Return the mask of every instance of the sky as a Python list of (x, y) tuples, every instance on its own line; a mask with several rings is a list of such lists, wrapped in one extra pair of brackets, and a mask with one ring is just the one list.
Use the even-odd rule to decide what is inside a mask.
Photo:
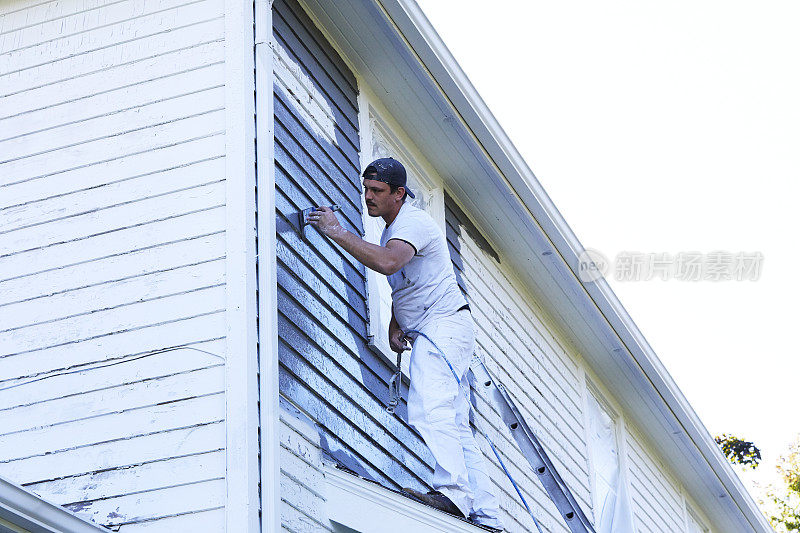
[(800, 191), (800, 1), (749, 2), (696, 0), (575, 1), (557, 2), (530, 1), (418, 0), (419, 4), (585, 248), (598, 251), (613, 262), (619, 253), (741, 252), (762, 254), (757, 280), (621, 280), (611, 270), (606, 279), (712, 435), (732, 433), (760, 446), (765, 462), (744, 481), (756, 493), (753, 483), (774, 481), (774, 464), (800, 431), (800, 349), (797, 341), (800, 292), (796, 273), (800, 252), (795, 234), (800, 226), (800, 210), (795, 208)]

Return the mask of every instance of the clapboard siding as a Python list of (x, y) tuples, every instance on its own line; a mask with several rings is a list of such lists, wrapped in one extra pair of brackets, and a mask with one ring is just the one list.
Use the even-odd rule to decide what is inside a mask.
[[(280, 383), (282, 397), (314, 420), (313, 434), (299, 433), (291, 417), (283, 417), (281, 459), (282, 521), (285, 528), (295, 531), (323, 531), (330, 527), (322, 512), (322, 475), (318, 465), (321, 439), (341, 455), (351, 458), (361, 471), (389, 487), (423, 486), (432, 473), (432, 457), (416, 432), (402, 419), (386, 413), (387, 383), (392, 371), (385, 362), (368, 349), (365, 267), (309, 227), (304, 238), (297, 231), (296, 212), (318, 204), (339, 204), (339, 219), (348, 230), (363, 235), (359, 165), (357, 85), (352, 73), (294, 0), (276, 2), (273, 7), (275, 72), (274, 96), (278, 290)], [(405, 417), (404, 405), (398, 411)]]
[(308, 421), (297, 417), (296, 410), (293, 414), (282, 409), (280, 415), (280, 464), (281, 476), (280, 485), (282, 506), (281, 511), (281, 520), (283, 527), (291, 531), (333, 531), (325, 515), (324, 476), (320, 459), (319, 438), (315, 429)]
[[(27, 302), (111, 283), (189, 267), (216, 259), (209, 257), (208, 250), (216, 250), (220, 253), (224, 253), (224, 233), (215, 233), (170, 243), (172, 253), (166, 258), (159, 247), (149, 248), (107, 258), (97, 259), (91, 262), (91, 268), (80, 268), (80, 265), (58, 269), (45, 276), (39, 276), (33, 281), (31, 275), (8, 280), (4, 282), (5, 291), (0, 296), (0, 307), (19, 302)], [(82, 282), (77, 287), (74, 280), (77, 274)]]
[[(474, 234), (475, 229), (450, 198), (446, 198), (445, 213), (447, 238), (459, 282), (469, 301), (476, 326), (477, 353), (485, 357), (487, 364), (515, 398), (523, 414), (547, 449), (558, 470), (578, 499), (587, 509), (591, 508), (586, 452), (576, 363), (569, 358), (541, 317), (541, 310), (518, 292), (504, 268), (485, 249), (480, 236)], [(491, 427), (491, 436), (507, 465), (513, 465), (512, 474), (523, 486), (532, 501), (547, 513), (543, 520), (552, 531), (565, 528), (560, 517), (513, 440), (502, 425), (495, 407), (477, 394), (479, 419), (483, 428)], [(517, 520), (519, 528), (533, 528), (512, 487), (495, 464), (491, 476), (503, 491), (507, 526)], [(487, 463), (497, 462), (493, 456), (487, 456)]]
[[(127, 531), (218, 531), (224, 528), (225, 482), (225, 353), (226, 349), (225, 128), (224, 2), (220, 0), (69, 0), (34, 3), (15, 1), (0, 6), (0, 271), (0, 418), (0, 474), (91, 520)], [(188, 348), (152, 354), (156, 350), (184, 345)]]
[(164, 449), (180, 449), (180, 453), (170, 458), (205, 453), (224, 448), (225, 440), (224, 420), (219, 419), (200, 424), (175, 426), (152, 433), (146, 433), (123, 439), (113, 439), (93, 445), (89, 448), (72, 448), (43, 455), (33, 455), (26, 458), (2, 462), (4, 474), (11, 478), (26, 475), (33, 479), (32, 483), (62, 478), (66, 479), (98, 472), (117, 470), (123, 471), (138, 464), (165, 460), (163, 456)]
[[(85, 193), (99, 188), (112, 187), (127, 181), (178, 170), (204, 164), (225, 155), (219, 151), (219, 132), (198, 137), (192, 132), (184, 132), (172, 142), (151, 149), (101, 161), (96, 161), (67, 170), (57, 170), (49, 175), (36, 176), (29, 179), (23, 179), (4, 185), (4, 194), (0, 201), (0, 209), (15, 208), (25, 205), (51, 201), (67, 195)], [(203, 157), (197, 158), (200, 153)]]
[(626, 437), (628, 466), (635, 523), (638, 531), (665, 533), (685, 530), (683, 505), (679, 487), (669, 476), (660, 461), (649, 451), (646, 442), (632, 428), (628, 427)]
[(114, 470), (95, 472), (74, 477), (57, 479), (28, 485), (29, 489), (48, 499), (57, 499), (68, 502), (85, 502), (128, 494), (141, 493), (167, 487), (172, 487), (225, 478), (225, 457), (224, 450), (217, 450), (170, 459), (135, 465), (124, 471)]

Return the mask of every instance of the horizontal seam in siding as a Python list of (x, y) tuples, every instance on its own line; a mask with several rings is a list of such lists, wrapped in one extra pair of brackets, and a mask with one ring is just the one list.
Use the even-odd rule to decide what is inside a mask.
[(13, 232), (38, 226), (62, 221), (81, 216), (97, 213), (102, 211), (153, 199), (167, 196), (224, 182), (223, 178), (184, 187), (152, 195), (132, 199), (114, 204), (99, 207), (55, 218), (6, 229), (0, 231), (0, 235), (8, 234)]
[(172, 320), (165, 321), (109, 332), (107, 332), (81, 339), (72, 340), (65, 342), (7, 354), (0, 356), (0, 359), (7, 357), (20, 355), (57, 347), (67, 346), (73, 344), (94, 340), (98, 338), (111, 336), (126, 332), (142, 330), (151, 327), (159, 326), (205, 316), (208, 316), (225, 312), (225, 308), (222, 308)]
[(197, 287), (174, 293), (170, 293), (150, 298), (131, 301), (111, 306), (91, 310), (55, 318), (17, 326), (0, 331), (0, 333), (5, 333), (41, 325), (48, 324), (83, 316), (87, 316), (95, 313), (113, 310), (141, 303), (145, 303), (202, 291), (225, 286), (225, 282), (209, 285)]
[(31, 487), (35, 485), (47, 483), (90, 475), (100, 474), (114, 471), (131, 469), (136, 467), (171, 461), (172, 460), (211, 454), (216, 453), (225, 452), (225, 447), (186, 454), (168, 456), (146, 461), (121, 465), (88, 471), (50, 478), (32, 481), (22, 484), (23, 487)]
[[(86, 367), (90, 365), (100, 365), (112, 361), (123, 363), (125, 359), (149, 353), (154, 350), (148, 350), (143, 352), (136, 352), (122, 355), (117, 357), (87, 362), (65, 367), (58, 368), (16, 377), (0, 379), (0, 383), (11, 381), (17, 381), (44, 376), (50, 374), (55, 374), (53, 378), (69, 371), (75, 372), (82, 371), (87, 371), (102, 367), (91, 367), (78, 370), (82, 367)], [(205, 344), (226, 339), (225, 335), (224, 336), (194, 341), (176, 346), (176, 348), (190, 347), (194, 345)], [(185, 320), (189, 320), (194, 317), (181, 319), (180, 321)], [(10, 356), (2, 356), (1, 359)]]
[(5, 164), (62, 150), (89, 143), (121, 136), (139, 131), (143, 131), (152, 128), (206, 115), (225, 110), (225, 106), (222, 106), (169, 120), (155, 123), (111, 134), (93, 138), (61, 146), (38, 152), (32, 153), (2, 161), (0, 161), (0, 164)]
[(168, 216), (162, 218), (149, 220), (119, 228), (115, 228), (101, 232), (83, 236), (75, 239), (60, 241), (41, 246), (12, 252), (0, 255), (0, 258), (10, 257), (24, 253), (48, 248), (59, 245), (76, 242), (133, 228), (137, 228), (143, 226), (194, 214), (205, 212), (220, 208), (224, 208), (226, 204), (218, 204), (208, 207), (200, 208), (186, 212)]
[(209, 138), (226, 134), (224, 130), (219, 130), (202, 135), (164, 145), (149, 147), (140, 151), (124, 154), (119, 156), (87, 163), (73, 167), (59, 170), (45, 174), (3, 184), (0, 184), (0, 188), (46, 178), (60, 174), (82, 169), (101, 164), (115, 161), (129, 157), (152, 153), (153, 151), (170, 148), (195, 141)]
[(66, 269), (86, 264), (98, 262), (107, 259), (115, 258), (161, 247), (164, 247), (212, 236), (224, 234), (226, 230), (217, 231), (165, 242), (125, 251), (117, 253), (84, 260), (77, 262), (23, 274), (12, 278), (0, 279), (0, 283), (38, 275), (49, 272)]
[[(155, 376), (133, 381), (128, 381), (113, 385), (94, 389), (86, 389), (79, 392), (68, 394), (61, 396), (44, 399), (29, 403), (0, 408), (0, 412), (42, 404), (47, 402), (60, 400), (68, 398), (80, 396), (86, 394), (119, 388), (132, 385), (136, 385), (152, 381), (157, 381), (176, 376), (194, 373), (213, 368), (223, 367), (225, 363), (221, 363), (212, 365), (184, 370), (177, 372)], [(86, 372), (93, 370), (92, 368), (87, 368)]]
[(91, 443), (60, 449), (52, 450), (45, 452), (22, 457), (18, 457), (13, 459), (0, 460), (0, 464), (5, 464), (28, 459), (35, 457), (41, 457), (69, 451), (81, 449), (99, 445), (127, 441), (135, 438), (188, 429), (216, 424), (225, 422), (225, 419), (217, 419), (190, 425), (172, 428), (133, 435)]
[[(50, 126), (44, 128), (23, 133), (10, 137), (0, 139), (0, 143), (16, 139), (22, 138), (26, 136), (45, 132), (66, 126), (78, 124), (91, 120), (111, 116), (128, 111), (139, 109), (152, 105), (221, 88), (224, 88), (225, 84), (217, 84), (200, 88), (195, 90), (164, 98), (149, 101), (133, 106), (121, 108), (116, 108), (112, 111), (98, 115), (93, 115), (79, 119)], [(18, 115), (49, 109), (56, 106), (48, 106), (48, 108), (37, 110), (27, 111)], [(140, 85), (159, 78), (155, 78), (132, 85)], [(112, 90), (108, 90), (97, 94), (112, 92)], [(219, 62), (212, 65), (223, 64), (223, 62)], [(70, 102), (66, 102), (57, 105), (63, 105)], [(161, 78), (165, 78), (170, 76), (162, 76)], [(190, 69), (186, 72), (193, 70), (198, 69)], [(206, 68), (204, 66), (199, 68)]]
[(223, 480), (226, 478), (224, 477), (216, 477), (188, 482), (171, 485), (166, 485), (162, 487), (129, 492), (107, 496), (84, 500), (78, 500), (73, 502), (69, 502), (61, 504), (62, 507), (66, 507), (70, 505), (85, 504), (113, 499), (131, 495), (144, 494), (150, 492), (155, 492), (161, 490), (194, 485), (216, 481)]

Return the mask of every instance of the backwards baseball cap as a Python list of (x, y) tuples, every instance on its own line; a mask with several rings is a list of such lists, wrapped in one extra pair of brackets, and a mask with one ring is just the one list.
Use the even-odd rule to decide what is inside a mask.
[(412, 199), (416, 197), (407, 185), (407, 176), (405, 168), (400, 162), (393, 158), (388, 157), (378, 159), (369, 164), (362, 173), (362, 177), (383, 182), (393, 186), (404, 187), (406, 192)]

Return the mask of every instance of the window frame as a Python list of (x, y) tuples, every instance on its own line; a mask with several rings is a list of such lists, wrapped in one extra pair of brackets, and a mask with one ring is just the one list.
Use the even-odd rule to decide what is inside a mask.
[[(590, 394), (606, 412), (615, 424), (614, 436), (616, 441), (619, 475), (621, 481), (625, 487), (628, 509), (633, 509), (632, 493), (630, 484), (627, 443), (626, 437), (627, 431), (624, 417), (619, 413), (623, 412), (608, 400), (608, 397), (582, 369), (583, 380), (582, 395), (582, 401), (584, 428), (584, 437), (586, 444), (586, 453), (589, 481), (590, 496), (592, 504), (591, 514), (593, 526), (597, 523), (597, 490), (595, 480), (595, 467), (589, 441), (589, 411), (588, 406)], [(636, 522), (632, 512), (630, 518), (634, 526)]]

